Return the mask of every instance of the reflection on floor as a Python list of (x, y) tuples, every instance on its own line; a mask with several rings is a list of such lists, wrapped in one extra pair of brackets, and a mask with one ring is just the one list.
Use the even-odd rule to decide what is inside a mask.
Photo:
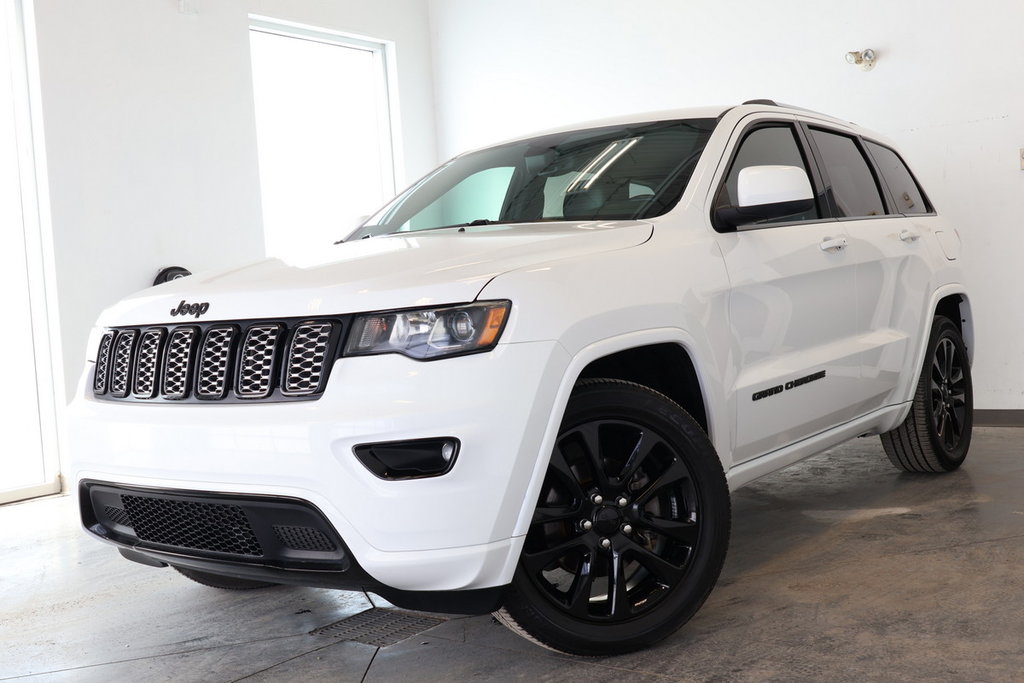
[(500, 627), (488, 616), (454, 618), (388, 647), (377, 647), (309, 632), (372, 607), (367, 595), (318, 589), (282, 588), (237, 592), (205, 588), (174, 573), (126, 562), (110, 547), (87, 538), (78, 528), (72, 497), (53, 498), (0, 508), (0, 679), (91, 681), (377, 680), (381, 681), (528, 680), (831, 680), (1019, 680), (1024, 660), (1024, 429), (986, 428), (977, 430), (968, 463), (959, 472), (943, 476), (913, 476), (893, 470), (875, 437), (856, 440), (736, 492), (732, 545), (722, 578), (702, 611), (685, 628), (651, 651), (618, 657), (575, 659), (539, 649)]

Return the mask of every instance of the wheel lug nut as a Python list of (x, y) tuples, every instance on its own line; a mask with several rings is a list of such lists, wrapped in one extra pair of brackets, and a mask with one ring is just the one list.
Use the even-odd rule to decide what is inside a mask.
[(588, 531), (593, 527), (592, 521), (588, 519), (581, 520), (580, 526), (584, 531)]
[(621, 530), (624, 534), (628, 535), (632, 533), (633, 529), (631, 525), (629, 524), (626, 524), (622, 525)]
[(611, 548), (611, 541), (607, 538), (602, 538), (600, 541), (600, 546), (605, 549), (607, 549)]
[(591, 500), (593, 504), (598, 505), (602, 504), (604, 500), (602, 496), (599, 494), (594, 494), (591, 499)]
[(625, 496), (621, 496), (617, 499), (617, 503), (619, 507), (625, 507), (627, 506), (629, 501), (628, 500)]

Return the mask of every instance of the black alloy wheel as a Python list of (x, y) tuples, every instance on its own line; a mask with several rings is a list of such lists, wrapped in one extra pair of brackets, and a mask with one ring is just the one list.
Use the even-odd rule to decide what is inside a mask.
[(953, 471), (961, 466), (968, 453), (973, 427), (973, 392), (969, 357), (959, 329), (951, 320), (942, 316), (935, 316), (923, 366), (908, 416), (897, 428), (881, 435), (882, 444), (892, 463), (905, 471), (938, 473)]
[(932, 363), (931, 380), (931, 409), (933, 426), (937, 436), (943, 447), (948, 452), (955, 451), (964, 437), (968, 407), (966, 402), (967, 386), (967, 376), (964, 370), (966, 359), (958, 349), (952, 338), (948, 335), (942, 337), (937, 344)]
[(590, 380), (580, 384), (572, 398), (555, 446), (513, 584), (499, 617), (514, 630), (549, 648), (577, 654), (607, 654), (640, 649), (672, 633), (696, 612), (716, 582), (727, 547), (729, 520), (728, 492), (720, 462), (704, 432), (676, 403), (644, 387), (614, 380)]

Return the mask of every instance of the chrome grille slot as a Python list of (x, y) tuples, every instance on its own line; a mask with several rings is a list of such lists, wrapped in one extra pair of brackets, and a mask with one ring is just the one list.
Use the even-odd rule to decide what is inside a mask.
[(269, 395), (272, 389), (274, 359), (281, 328), (278, 324), (257, 324), (248, 328), (241, 349), (238, 381), (236, 388), (237, 396), (245, 398), (263, 398)]
[(291, 395), (305, 395), (314, 393), (320, 390), (325, 376), (326, 355), (330, 345), (333, 326), (330, 322), (302, 323), (295, 329), (287, 355), (283, 388), (284, 393)]
[(105, 393), (107, 389), (107, 380), (109, 372), (110, 360), (110, 355), (115, 333), (111, 331), (104, 334), (101, 339), (97, 355), (94, 374), (94, 384), (93, 389), (95, 393), (100, 394)]
[(136, 398), (145, 399), (150, 399), (155, 396), (157, 388), (157, 371), (165, 333), (163, 328), (155, 328), (144, 331), (140, 338), (132, 393)]
[(191, 364), (195, 346), (195, 341), (198, 335), (196, 328), (190, 327), (177, 327), (171, 332), (168, 343), (163, 375), (162, 391), (164, 398), (171, 400), (179, 400), (187, 397), (188, 393)]
[(236, 403), (241, 402), (310, 400), (318, 398), (325, 388), (332, 365), (338, 354), (348, 317), (300, 318), (260, 320), (198, 321), (180, 325), (144, 325), (109, 329), (100, 337), (93, 379), (93, 392), (97, 399), (115, 401)]
[(116, 397), (126, 397), (129, 389), (129, 378), (131, 370), (132, 353), (137, 335), (137, 330), (129, 329), (121, 331), (117, 336), (113, 354), (112, 372), (110, 380), (110, 393)]
[(214, 399), (223, 398), (230, 381), (229, 375), (232, 346), (237, 331), (234, 326), (217, 326), (209, 329), (204, 337), (199, 358), (200, 365), (196, 385), (196, 395), (201, 398)]

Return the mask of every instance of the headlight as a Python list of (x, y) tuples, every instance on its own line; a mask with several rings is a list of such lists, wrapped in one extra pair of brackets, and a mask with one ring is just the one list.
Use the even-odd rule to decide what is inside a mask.
[(461, 306), (376, 313), (356, 316), (345, 347), (344, 355), (365, 355), (387, 353), (400, 353), (415, 359), (425, 360), (454, 355), (489, 350), (495, 346), (506, 322), (511, 305), (509, 301), (475, 303)]

